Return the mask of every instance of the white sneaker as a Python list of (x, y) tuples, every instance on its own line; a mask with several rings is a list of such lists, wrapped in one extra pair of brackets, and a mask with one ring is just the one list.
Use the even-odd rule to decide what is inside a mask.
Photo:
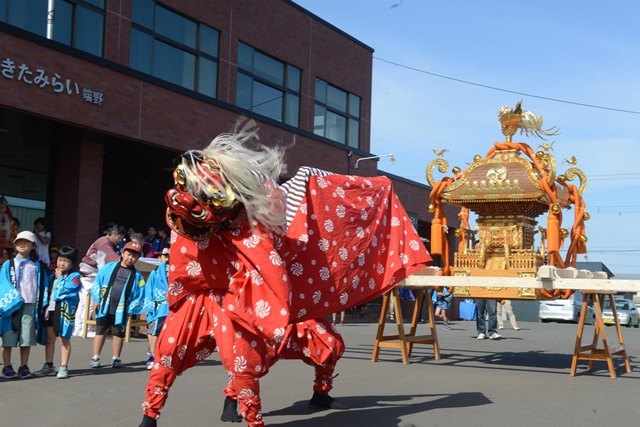
[(495, 332), (491, 334), (490, 333), (489, 339), (494, 340), (501, 339), (502, 337), (501, 335)]
[(484, 340), (486, 337), (487, 336), (483, 333), (480, 333), (477, 337), (478, 340)]
[(93, 368), (100, 368), (100, 357), (92, 357), (90, 360), (90, 367)]

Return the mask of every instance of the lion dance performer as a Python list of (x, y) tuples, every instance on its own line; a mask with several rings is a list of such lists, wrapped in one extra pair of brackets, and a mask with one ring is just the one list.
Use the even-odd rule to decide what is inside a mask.
[[(324, 403), (333, 401), (328, 395), (335, 363), (343, 352), (343, 343), (321, 319), (328, 314), (361, 304), (391, 289), (402, 279), (425, 266), (431, 260), (386, 177), (366, 178), (333, 174), (305, 167), (281, 187), (275, 183), (280, 174), (283, 155), (282, 149), (256, 145), (256, 130), (246, 126), (232, 134), (221, 134), (204, 150), (184, 153), (174, 173), (175, 187), (167, 192), (167, 221), (172, 231), (168, 296), (170, 311), (156, 347), (155, 362), (146, 389), (142, 427), (155, 426), (175, 376), (212, 354), (217, 344), (221, 361), (230, 377), (225, 396), (236, 401), (240, 412), (250, 427), (264, 426), (260, 410), (259, 380), (278, 358), (299, 357), (316, 367), (315, 394), (326, 396)], [(315, 333), (299, 333), (311, 327)]]

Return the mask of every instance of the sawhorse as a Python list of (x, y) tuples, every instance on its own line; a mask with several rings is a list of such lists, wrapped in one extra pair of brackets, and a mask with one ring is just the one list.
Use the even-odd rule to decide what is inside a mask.
[[(379, 320), (377, 333), (371, 360), (375, 363), (378, 359), (380, 348), (400, 348), (404, 365), (408, 364), (408, 360), (411, 355), (414, 344), (428, 344), (433, 345), (435, 359), (440, 360), (440, 354), (434, 315), (430, 292), (426, 289), (414, 289), (416, 294), (413, 313), (411, 322), (410, 333), (405, 333), (404, 323), (402, 310), (398, 293), (398, 288), (396, 287), (384, 295)], [(398, 331), (398, 335), (384, 335), (384, 330), (387, 318), (388, 308), (393, 298), (393, 311)], [(429, 321), (430, 334), (426, 335), (416, 335), (420, 312), (423, 302)]]
[[(612, 293), (603, 293), (596, 291), (582, 291), (585, 295), (582, 305), (578, 326), (577, 335), (571, 367), (570, 375), (575, 377), (577, 366), (579, 361), (584, 360), (588, 360), (588, 372), (591, 372), (594, 361), (606, 361), (608, 366), (609, 372), (612, 379), (616, 379), (616, 372), (613, 360), (613, 356), (618, 356), (622, 357), (625, 363), (627, 373), (631, 373), (631, 369), (618, 318), (613, 295)], [(615, 327), (618, 337), (618, 345), (614, 346), (610, 346), (606, 336), (605, 327), (602, 312), (605, 300), (608, 296), (609, 301), (615, 323)], [(591, 345), (582, 346), (582, 339), (589, 300), (593, 300), (593, 304), (596, 315), (595, 324), (595, 329)], [(598, 341), (602, 338), (603, 348), (598, 348)]]

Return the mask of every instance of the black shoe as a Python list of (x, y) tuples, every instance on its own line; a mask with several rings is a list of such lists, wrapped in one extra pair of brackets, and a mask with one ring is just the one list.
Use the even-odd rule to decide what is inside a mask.
[(309, 404), (312, 407), (326, 409), (335, 409), (344, 410), (349, 409), (346, 405), (326, 394), (322, 394), (314, 391), (313, 397), (310, 399)]
[(156, 419), (153, 418), (146, 415), (144, 415), (143, 418), (142, 422), (140, 423), (139, 427), (157, 427), (157, 423)]
[(222, 416), (221, 414), (220, 420), (223, 422), (242, 422), (243, 418), (238, 414), (237, 407), (237, 401), (231, 398), (226, 397), (224, 402)]

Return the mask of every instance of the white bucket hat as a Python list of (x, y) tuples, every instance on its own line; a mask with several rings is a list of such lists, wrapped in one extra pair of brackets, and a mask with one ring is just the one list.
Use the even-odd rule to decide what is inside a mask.
[(13, 242), (15, 243), (17, 241), (21, 239), (24, 239), (30, 241), (35, 244), (36, 244), (36, 237), (34, 233), (30, 231), (23, 231), (19, 233), (18, 233), (16, 237)]

